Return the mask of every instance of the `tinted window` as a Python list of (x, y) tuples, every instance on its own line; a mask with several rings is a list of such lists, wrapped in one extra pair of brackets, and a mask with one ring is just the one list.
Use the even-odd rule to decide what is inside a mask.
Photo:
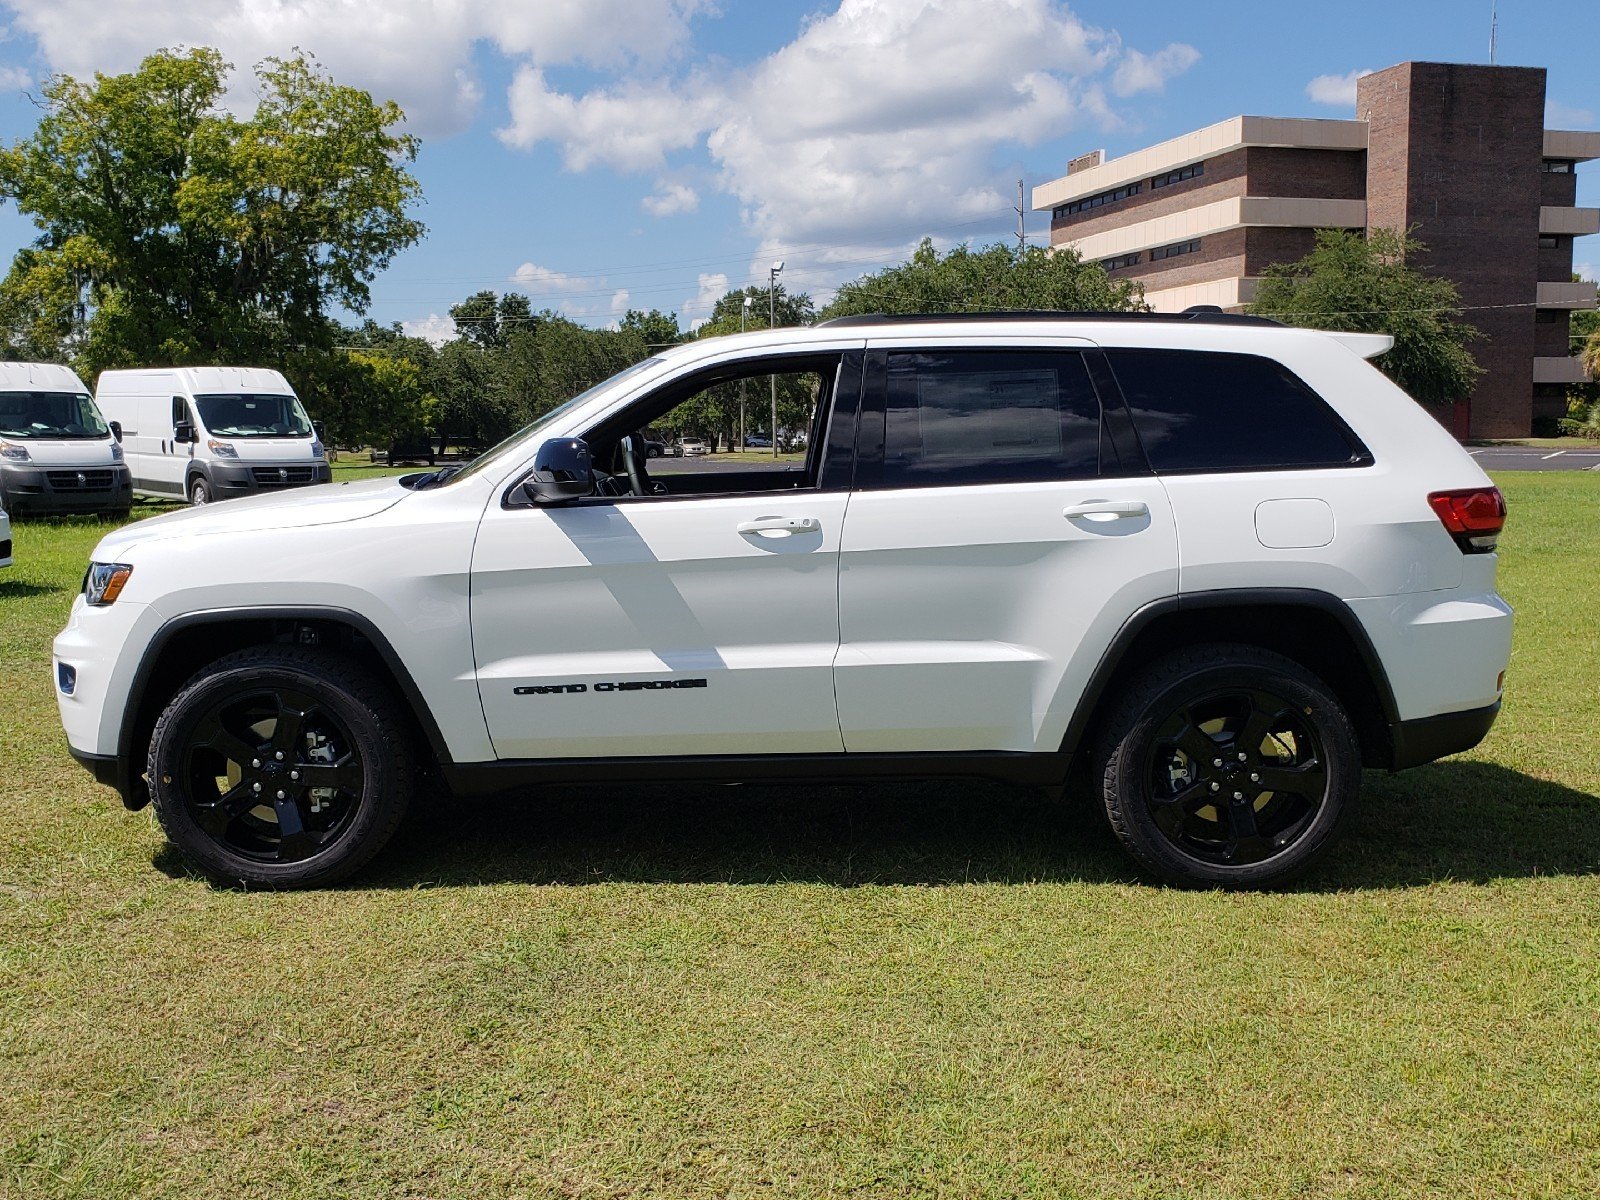
[(1099, 473), (1100, 407), (1079, 353), (1038, 351), (927, 351), (889, 354), (883, 480), (886, 487), (1084, 478)]
[(195, 396), (205, 428), (215, 436), (234, 438), (263, 437), (304, 437), (312, 434), (312, 426), (297, 398), (291, 395), (237, 393)]
[(1365, 451), (1322, 400), (1279, 362), (1256, 356), (1176, 350), (1111, 350), (1106, 352), (1126, 399), (1150, 463), (1159, 472), (1336, 466), (1368, 461)]

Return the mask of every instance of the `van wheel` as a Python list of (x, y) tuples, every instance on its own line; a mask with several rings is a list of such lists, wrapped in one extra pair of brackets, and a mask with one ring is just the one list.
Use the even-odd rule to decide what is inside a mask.
[(273, 645), (238, 651), (207, 666), (185, 685), (158, 719), (149, 751), (148, 774), (155, 810), (166, 835), (192, 865), (217, 883), (277, 888), (320, 887), (343, 879), (367, 863), (391, 837), (407, 809), (413, 781), (412, 736), (390, 689), (353, 659), (304, 648)]
[(196, 506), (208, 504), (212, 498), (209, 484), (203, 476), (196, 476), (191, 482), (189, 488), (189, 500), (191, 504)]
[(1288, 658), (1248, 645), (1215, 645), (1179, 652), (1157, 661), (1134, 678), (1113, 703), (1096, 745), (1094, 765), (1111, 829), (1138, 865), (1166, 882), (1193, 887), (1258, 887), (1280, 883), (1308, 867), (1331, 847), (1359, 792), (1361, 761), (1355, 730), (1338, 700), (1321, 680)]

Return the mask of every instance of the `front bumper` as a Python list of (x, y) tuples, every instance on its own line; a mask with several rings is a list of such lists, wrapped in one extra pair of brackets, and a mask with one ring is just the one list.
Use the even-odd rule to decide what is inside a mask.
[(247, 461), (233, 462), (211, 461), (206, 468), (212, 484), (214, 498), (221, 499), (283, 490), (289, 488), (331, 482), (331, 468), (325, 460), (312, 459), (289, 462), (260, 463)]
[(132, 505), (131, 473), (125, 464), (111, 464), (89, 467), (54, 466), (49, 464), (6, 462), (0, 465), (0, 492), (4, 492), (6, 507), (14, 514), (60, 514), (120, 511)]

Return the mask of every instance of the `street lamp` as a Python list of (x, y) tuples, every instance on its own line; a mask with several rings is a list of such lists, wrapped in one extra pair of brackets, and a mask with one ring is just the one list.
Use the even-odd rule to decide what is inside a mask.
[[(776, 375), (769, 376), (771, 392), (771, 429), (772, 451), (775, 460), (778, 456), (778, 430), (776, 384)], [(769, 270), (769, 329), (775, 327), (775, 284), (777, 275), (784, 269), (784, 260), (775, 260)]]
[[(747, 379), (741, 376), (740, 383), (739, 451), (741, 454), (747, 449), (746, 408)], [(753, 303), (753, 299), (750, 295), (746, 294), (743, 299), (741, 310), (741, 333), (745, 332), (746, 326), (746, 320)]]

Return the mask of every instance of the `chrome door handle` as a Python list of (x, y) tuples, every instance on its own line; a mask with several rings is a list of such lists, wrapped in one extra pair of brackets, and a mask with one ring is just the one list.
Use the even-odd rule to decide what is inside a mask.
[(761, 517), (739, 523), (736, 528), (740, 534), (768, 535), (769, 534), (790, 536), (800, 534), (821, 532), (821, 523), (818, 519), (810, 517)]
[(1148, 505), (1142, 501), (1092, 500), (1065, 507), (1062, 515), (1068, 519), (1081, 517), (1106, 519), (1148, 517), (1149, 513)]

